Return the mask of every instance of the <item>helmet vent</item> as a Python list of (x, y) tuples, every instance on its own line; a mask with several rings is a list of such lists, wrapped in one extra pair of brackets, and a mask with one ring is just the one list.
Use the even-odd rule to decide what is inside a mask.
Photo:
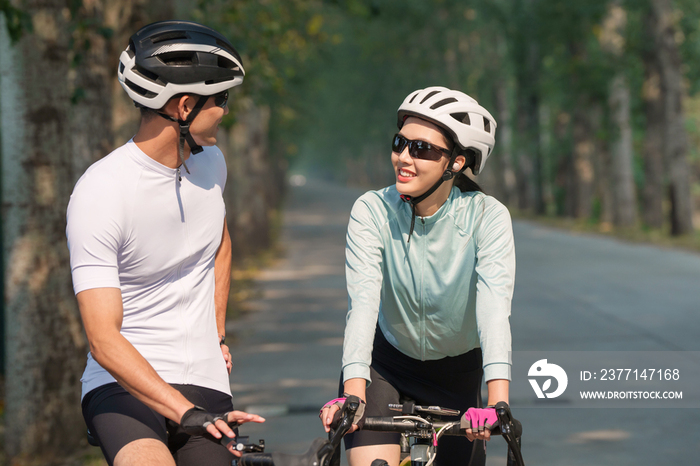
[(132, 90), (138, 94), (143, 96), (147, 98), (152, 98), (157, 96), (158, 95), (141, 87), (128, 80), (124, 80), (125, 84)]
[(165, 41), (186, 39), (189, 37), (185, 31), (172, 31), (170, 32), (163, 32), (165, 33), (155, 35), (151, 37), (152, 44), (154, 44)]
[(221, 77), (223, 78), (219, 78), (205, 81), (206, 86), (207, 85), (210, 85), (222, 82), (234, 80), (234, 77)]
[(491, 132), (491, 128), (490, 121), (485, 117), (483, 117), (484, 127), (484, 129), (485, 131), (490, 133)]
[(170, 66), (182, 65), (191, 66), (199, 63), (198, 62), (195, 52), (180, 51), (159, 55), (158, 57), (164, 64)]
[(134, 65), (133, 71), (144, 78), (161, 85), (165, 85), (165, 83), (160, 80), (158, 75), (140, 66)]
[(217, 64), (219, 68), (225, 68), (231, 70), (232, 70), (238, 67), (236, 65), (230, 60), (226, 58), (219, 55), (217, 55)]
[(409, 101), (409, 103), (413, 103), (413, 102), (417, 96), (418, 96), (419, 92), (416, 92)]
[(134, 58), (135, 56), (135, 51), (134, 53), (135, 47), (133, 41), (130, 41), (129, 45), (126, 50), (126, 51), (130, 58)]
[(433, 91), (428, 94), (421, 100), (420, 104), (424, 103), (424, 102), (436, 94), (437, 94), (441, 91)]
[(124, 64), (120, 62), (119, 67), (119, 73), (122, 74), (123, 74), (125, 69), (125, 65)]
[(434, 104), (430, 107), (432, 109), (436, 109), (443, 106), (453, 102), (457, 102), (457, 99), (451, 97), (442, 100)]
[(216, 40), (216, 44), (221, 48), (227, 51), (233, 55), (235, 56), (239, 55), (232, 49), (231, 45), (222, 40), (217, 38)]
[(450, 115), (456, 120), (462, 123), (469, 125), (471, 124), (470, 118), (468, 113), (455, 113)]

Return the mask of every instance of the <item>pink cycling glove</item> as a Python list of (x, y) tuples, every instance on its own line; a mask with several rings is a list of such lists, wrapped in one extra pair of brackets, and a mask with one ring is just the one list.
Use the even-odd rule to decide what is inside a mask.
[(486, 408), (469, 408), (465, 414), (461, 419), (460, 426), (461, 429), (465, 429), (470, 428), (474, 431), (483, 432), (485, 428), (490, 430), (497, 421), (497, 417), (495, 409), (491, 406)]
[[(338, 406), (339, 410), (335, 413), (334, 420), (339, 417), (342, 408), (346, 401), (345, 397), (334, 399), (326, 403), (321, 409), (319, 413), (320, 418), (323, 409), (332, 407), (333, 406)], [(365, 408), (365, 402), (362, 400), (360, 400), (360, 404), (358, 408), (352, 421), (352, 424), (359, 425), (357, 426), (361, 428), (364, 423), (363, 417)]]

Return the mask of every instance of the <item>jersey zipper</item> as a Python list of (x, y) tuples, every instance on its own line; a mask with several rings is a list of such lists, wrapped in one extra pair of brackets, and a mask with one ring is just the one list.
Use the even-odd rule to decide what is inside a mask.
[(421, 241), (421, 267), (420, 290), (420, 334), (421, 356), (421, 361), (425, 361), (426, 346), (425, 341), (425, 326), (426, 328), (425, 319), (426, 319), (424, 301), (424, 274), (426, 266), (425, 227), (425, 219), (421, 217), (421, 228), (422, 228), (420, 237)]
[(182, 281), (182, 270), (185, 263), (191, 255), (191, 248), (189, 242), (188, 230), (187, 228), (185, 207), (181, 189), (182, 183), (181, 170), (178, 166), (176, 184), (178, 192), (178, 199), (180, 203), (180, 210), (182, 215), (181, 220), (184, 225), (185, 239), (185, 245), (187, 253), (186, 257), (178, 267), (177, 278), (180, 285), (182, 296), (179, 305), (179, 316), (185, 330), (183, 347), (184, 349), (184, 355), (183, 359), (184, 364), (183, 383), (190, 384), (189, 375), (191, 363), (190, 352), (189, 330), (190, 326), (185, 317), (187, 299), (188, 301), (187, 289)]

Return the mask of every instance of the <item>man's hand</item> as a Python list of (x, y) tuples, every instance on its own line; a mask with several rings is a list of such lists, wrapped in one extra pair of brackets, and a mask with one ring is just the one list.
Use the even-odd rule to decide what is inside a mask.
[(220, 346), (223, 358), (226, 363), (226, 367), (229, 374), (231, 374), (232, 370), (232, 357), (230, 353), (229, 348), (228, 346), (222, 343)]
[[(199, 407), (195, 406), (184, 413), (179, 423), (188, 435), (203, 435), (207, 433), (220, 440), (223, 435), (233, 439), (236, 436), (231, 427), (235, 427), (246, 422), (254, 422), (261, 423), (266, 421), (260, 416), (239, 411), (233, 411), (221, 414), (216, 414), (210, 413)], [(241, 453), (235, 450), (235, 442), (231, 442), (227, 447), (235, 456), (241, 456)]]

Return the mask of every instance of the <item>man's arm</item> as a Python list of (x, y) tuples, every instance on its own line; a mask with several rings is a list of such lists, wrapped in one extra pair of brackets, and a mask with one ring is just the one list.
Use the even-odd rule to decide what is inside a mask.
[[(194, 407), (182, 394), (167, 384), (136, 349), (120, 332), (123, 315), (121, 290), (114, 288), (97, 288), (83, 291), (77, 294), (77, 299), (93, 358), (116, 379), (119, 384), (140, 401), (157, 412), (179, 424), (184, 413)], [(207, 427), (207, 431), (218, 439), (223, 434), (231, 438), (235, 435), (227, 424), (218, 421)], [(262, 418), (237, 411), (229, 414), (228, 422), (262, 422)]]
[(146, 360), (120, 332), (123, 314), (121, 290), (115, 288), (95, 288), (78, 293), (77, 298), (82, 318), (88, 339), (92, 356), (96, 361), (116, 379), (118, 383), (143, 403), (175, 422), (179, 422), (183, 414), (194, 406), (185, 397), (162, 380), (153, 368)]
[(231, 275), (232, 253), (231, 241), (226, 221), (224, 219), (224, 226), (220, 245), (215, 257), (215, 303), (217, 330), (220, 338), (226, 335), (225, 325), (226, 323), (226, 314), (230, 288)]
[[(226, 334), (225, 326), (226, 322), (227, 306), (229, 295), (231, 279), (232, 250), (230, 236), (225, 218), (221, 242), (215, 257), (215, 308), (217, 329), (220, 340), (224, 338)], [(228, 372), (231, 373), (232, 367), (232, 360), (228, 346), (222, 343), (221, 348)]]

